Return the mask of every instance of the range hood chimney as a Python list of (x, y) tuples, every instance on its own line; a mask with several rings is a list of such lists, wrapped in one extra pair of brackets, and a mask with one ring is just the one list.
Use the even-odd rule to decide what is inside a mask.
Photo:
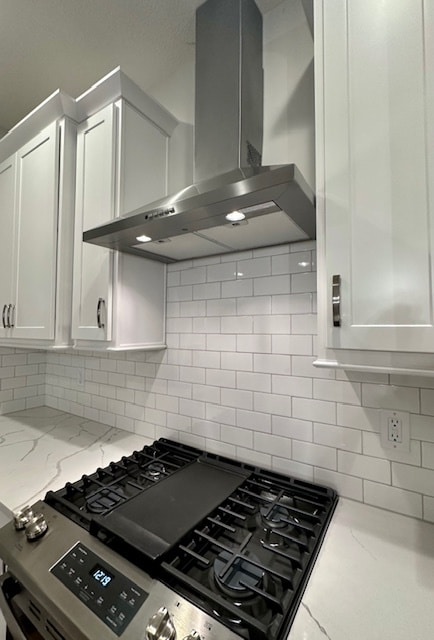
[[(292, 242), (315, 237), (314, 195), (294, 164), (278, 166), (262, 166), (263, 114), (262, 16), (254, 0), (208, 0), (196, 11), (196, 93), (195, 116), (195, 157), (194, 184), (178, 193), (142, 207), (102, 226), (84, 232), (83, 241), (132, 254), (168, 262)], [(151, 241), (140, 242), (139, 236), (147, 236)], [(235, 220), (225, 217), (235, 212)]]

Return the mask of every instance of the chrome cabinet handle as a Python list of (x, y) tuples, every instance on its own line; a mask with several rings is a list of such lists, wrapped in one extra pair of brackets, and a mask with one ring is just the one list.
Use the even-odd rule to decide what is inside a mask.
[(12, 305), (11, 303), (7, 305), (7, 328), (12, 328), (11, 321), (11, 313)]
[(7, 306), (8, 305), (4, 304), (2, 312), (2, 318), (3, 328), (7, 328), (6, 319), (6, 314)]
[(105, 325), (101, 318), (101, 311), (104, 304), (105, 306), (105, 301), (102, 297), (98, 299), (97, 308), (97, 324), (98, 328), (103, 328), (106, 326)]
[(332, 304), (333, 326), (336, 327), (341, 327), (341, 311), (340, 307), (341, 299), (341, 275), (333, 275), (332, 280)]
[(9, 323), (8, 325), (11, 329), (12, 328), (15, 326), (15, 304), (11, 304), (10, 307), (8, 315), (8, 319)]

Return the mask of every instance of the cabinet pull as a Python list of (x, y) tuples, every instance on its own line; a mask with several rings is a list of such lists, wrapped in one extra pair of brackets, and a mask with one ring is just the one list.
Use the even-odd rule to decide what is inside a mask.
[(7, 328), (6, 318), (6, 314), (7, 306), (8, 305), (4, 304), (2, 312), (2, 318), (3, 328)]
[(11, 325), (11, 313), (12, 305), (11, 303), (7, 305), (7, 318), (6, 322), (7, 328), (12, 328), (13, 325)]
[(332, 304), (333, 326), (336, 327), (341, 327), (341, 312), (340, 308), (341, 296), (341, 275), (333, 275), (332, 280)]
[(8, 316), (9, 322), (9, 327), (12, 328), (15, 326), (15, 308), (16, 308), (15, 304), (11, 304)]
[(97, 308), (97, 324), (98, 328), (103, 328), (106, 326), (105, 325), (101, 318), (101, 310), (103, 305), (105, 305), (105, 301), (102, 297), (98, 299)]

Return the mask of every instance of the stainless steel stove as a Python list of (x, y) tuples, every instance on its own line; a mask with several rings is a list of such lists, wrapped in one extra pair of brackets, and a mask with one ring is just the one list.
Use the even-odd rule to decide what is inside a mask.
[(1, 580), (0, 601), (12, 639), (99, 640), (105, 638), (128, 640), (282, 640), (286, 638), (338, 499), (333, 490), (201, 451), (163, 438), (155, 443), (45, 496), (43, 500), (15, 515), (14, 521), (0, 529), (0, 554), (9, 570)]

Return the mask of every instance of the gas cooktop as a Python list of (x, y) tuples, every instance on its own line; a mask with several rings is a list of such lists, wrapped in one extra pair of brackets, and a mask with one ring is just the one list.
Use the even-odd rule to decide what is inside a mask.
[(198, 450), (166, 439), (160, 440), (73, 483), (67, 483), (62, 490), (46, 493), (45, 502), (97, 538), (105, 545), (139, 567), (234, 632), (235, 636), (252, 640), (280, 640), (287, 635), (337, 502), (337, 494), (328, 488)]

